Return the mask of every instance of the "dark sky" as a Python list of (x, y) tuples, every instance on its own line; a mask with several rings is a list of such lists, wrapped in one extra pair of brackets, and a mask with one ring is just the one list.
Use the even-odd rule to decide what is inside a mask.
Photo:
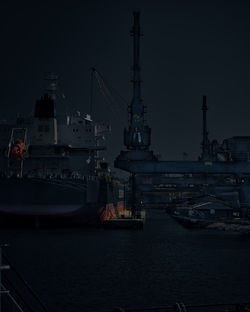
[[(209, 107), (208, 118), (210, 138), (222, 139), (238, 135), (250, 135), (250, 2), (241, 0), (227, 1), (189, 1), (185, 0), (153, 1), (126, 0), (56, 1), (15, 1), (1, 1), (0, 20), (1, 50), (1, 96), (0, 117), (11, 117), (18, 113), (31, 114), (35, 100), (41, 96), (43, 83), (42, 79), (44, 72), (53, 71), (59, 75), (60, 91), (67, 97), (64, 101), (60, 99), (57, 105), (57, 111), (72, 110), (77, 109), (84, 112), (89, 110), (90, 70), (92, 66), (96, 67), (111, 84), (127, 101), (131, 101), (131, 91), (132, 39), (128, 34), (133, 22), (132, 12), (139, 9), (141, 13), (141, 24), (144, 35), (141, 45), (142, 84), (142, 93), (144, 102), (148, 107), (147, 121), (152, 128), (152, 149), (167, 160), (182, 159), (182, 152), (188, 152), (190, 159), (196, 159), (199, 153), (201, 138), (201, 113), (202, 95), (207, 94)], [(109, 121), (114, 129), (108, 140), (109, 151), (106, 157), (110, 161), (118, 155), (123, 143), (123, 126), (127, 119), (125, 106), (120, 112), (106, 104), (96, 87), (94, 107), (94, 119)]]

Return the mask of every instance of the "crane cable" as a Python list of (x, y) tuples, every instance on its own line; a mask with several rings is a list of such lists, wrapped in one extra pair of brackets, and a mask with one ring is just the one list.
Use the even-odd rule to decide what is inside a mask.
[(118, 104), (121, 109), (124, 109), (124, 106), (128, 107), (128, 102), (120, 95), (118, 91), (114, 89), (110, 83), (102, 76), (100, 72), (96, 71), (97, 74), (99, 75), (103, 82), (106, 88), (107, 89), (108, 89), (112, 97), (115, 98), (115, 96), (120, 100), (115, 102), (117, 104)]
[[(91, 99), (90, 101), (91, 105), (91, 109), (92, 111), (93, 101), (93, 76), (95, 77), (101, 92), (105, 101), (112, 112), (115, 116), (115, 117), (123, 115), (124, 117), (124, 111), (125, 107), (129, 107), (127, 102), (111, 85), (95, 68), (92, 68), (91, 79)], [(125, 126), (125, 121), (121, 121)]]

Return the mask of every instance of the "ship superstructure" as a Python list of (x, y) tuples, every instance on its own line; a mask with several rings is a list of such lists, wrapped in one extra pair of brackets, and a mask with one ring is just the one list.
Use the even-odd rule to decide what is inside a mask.
[(41, 177), (52, 177), (69, 178), (78, 176), (82, 178), (95, 173), (98, 163), (96, 160), (96, 151), (105, 149), (104, 143), (99, 141), (103, 136), (100, 134), (109, 128), (101, 125), (96, 125), (88, 114), (82, 115), (78, 111), (73, 115), (67, 115), (56, 118), (54, 106), (54, 100), (46, 93), (42, 98), (36, 102), (34, 116), (27, 118), (18, 117), (15, 123), (1, 122), (0, 127), (1, 169), (1, 173), (9, 177), (14, 176)]

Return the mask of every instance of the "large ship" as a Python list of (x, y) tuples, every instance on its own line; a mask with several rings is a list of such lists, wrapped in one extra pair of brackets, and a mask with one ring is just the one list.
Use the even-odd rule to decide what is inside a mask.
[(103, 162), (99, 152), (105, 149), (103, 135), (110, 127), (103, 124), (96, 124), (88, 114), (83, 115), (79, 112), (70, 115), (56, 116), (54, 95), (47, 92), (36, 102), (33, 115), (29, 117), (17, 117), (15, 122), (0, 121), (0, 190), (1, 194), (0, 201), (0, 226), (80, 226), (100, 223), (113, 216), (122, 213), (124, 209), (124, 186), (119, 180), (112, 177), (107, 163)]

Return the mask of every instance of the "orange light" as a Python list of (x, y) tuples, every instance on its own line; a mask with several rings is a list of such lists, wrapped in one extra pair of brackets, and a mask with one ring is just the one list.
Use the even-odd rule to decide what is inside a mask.
[(12, 153), (13, 157), (18, 159), (19, 158), (21, 157), (24, 151), (24, 142), (21, 140), (16, 140), (12, 149)]

